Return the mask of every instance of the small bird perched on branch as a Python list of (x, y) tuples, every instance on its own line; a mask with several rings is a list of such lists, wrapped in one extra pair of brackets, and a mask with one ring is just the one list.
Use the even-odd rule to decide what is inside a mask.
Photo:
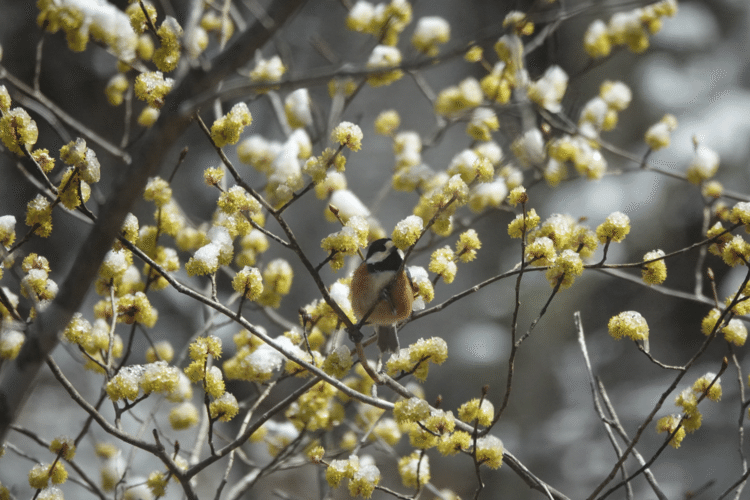
[(388, 238), (383, 238), (372, 242), (368, 248), (365, 261), (355, 270), (351, 285), (351, 301), (354, 312), (361, 322), (363, 317), (366, 323), (374, 325), (378, 336), (378, 346), (381, 353), (389, 352), (396, 353), (400, 350), (397, 334), (397, 324), (411, 315), (414, 297), (411, 280), (403, 265), (404, 253)]

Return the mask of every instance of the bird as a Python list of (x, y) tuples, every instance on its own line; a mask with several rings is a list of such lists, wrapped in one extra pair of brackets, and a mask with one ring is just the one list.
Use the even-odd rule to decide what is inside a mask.
[(361, 322), (364, 317), (365, 323), (374, 325), (378, 336), (378, 346), (381, 353), (399, 353), (399, 344), (397, 333), (397, 324), (411, 316), (414, 295), (411, 280), (407, 270), (403, 268), (404, 254), (388, 237), (373, 241), (368, 247), (365, 260), (354, 272), (350, 289), (350, 297), (354, 313)]

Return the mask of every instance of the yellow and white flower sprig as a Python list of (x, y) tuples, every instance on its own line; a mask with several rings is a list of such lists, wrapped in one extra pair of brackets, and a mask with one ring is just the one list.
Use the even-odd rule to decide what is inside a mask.
[[(594, 231), (576, 221), (569, 215), (554, 214), (540, 225), (541, 219), (533, 208), (525, 208), (529, 198), (523, 187), (513, 188), (508, 198), (511, 205), (523, 203), (524, 211), (508, 224), (508, 234), (513, 238), (527, 238), (524, 258), (529, 264), (538, 267), (548, 267), (546, 276), (552, 287), (559, 286), (563, 289), (570, 287), (576, 277), (581, 275), (584, 268), (582, 259), (593, 255), (600, 242), (605, 244), (605, 252), (602, 262), (606, 259), (606, 250), (611, 242), (621, 242), (630, 231), (630, 219), (620, 211), (612, 214)], [(666, 267), (661, 260), (644, 264), (644, 281), (650, 284), (660, 284), (666, 277)], [(646, 254), (644, 260), (657, 259), (664, 255), (659, 251)]]
[(76, 52), (81, 52), (85, 50), (89, 40), (93, 39), (102, 43), (120, 60), (127, 63), (133, 62), (136, 57), (136, 51), (138, 47), (139, 38), (132, 25), (130, 17), (116, 6), (107, 2), (88, 3), (71, 0), (43, 0), (38, 3), (39, 13), (37, 20), (38, 25), (51, 33), (57, 33), (61, 28), (65, 33), (69, 49)]
[[(374, 4), (365, 0), (358, 0), (350, 10), (346, 20), (346, 27), (353, 31), (372, 35), (380, 40), (387, 46), (395, 46), (399, 40), (399, 36), (412, 20), (412, 7), (408, 1), (400, 0), (392, 0), (388, 3)], [(438, 30), (429, 30), (430, 34), (436, 31), (443, 33), (444, 28), (441, 24)], [(419, 38), (425, 40), (427, 34)]]
[(675, 399), (675, 405), (682, 410), (681, 415), (674, 414), (663, 417), (657, 421), (656, 428), (658, 433), (667, 432), (671, 437), (669, 444), (675, 449), (679, 448), (687, 433), (692, 433), (698, 430), (702, 424), (702, 415), (698, 408), (699, 403), (706, 398), (717, 403), (721, 399), (722, 391), (720, 376), (726, 367), (726, 359), (719, 374), (709, 372), (698, 378), (694, 383), (692, 387), (684, 389)]
[(627, 337), (633, 340), (647, 340), (649, 333), (649, 327), (644, 317), (638, 311), (625, 311), (613, 317), (609, 320), (608, 327), (610, 335), (614, 338), (618, 340), (623, 337)]
[[(366, 455), (361, 457), (356, 455), (352, 455), (347, 459), (342, 459), (332, 460), (327, 466), (325, 475), (327, 483), (333, 488), (338, 488), (343, 479), (348, 479), (348, 487), (351, 497), (360, 496), (364, 498), (370, 498), (375, 488), (379, 483), (381, 478), (381, 474), (372, 457)], [(323, 450), (317, 451), (320, 456), (317, 461), (323, 464), (322, 457)]]
[(447, 284), (453, 283), (457, 270), (456, 262), (460, 261), (466, 263), (475, 259), (477, 250), (481, 248), (481, 243), (475, 230), (469, 229), (460, 235), (459, 239), (456, 243), (456, 252), (448, 246), (435, 250), (432, 255), (428, 269), (439, 277)]
[(217, 419), (223, 421), (229, 421), (238, 413), (239, 407), (236, 398), (225, 390), (225, 384), (221, 370), (215, 366), (209, 366), (209, 358), (216, 359), (221, 358), (222, 348), (220, 338), (213, 336), (197, 338), (190, 346), (189, 351), (192, 361), (184, 371), (192, 383), (202, 382), (204, 390), (214, 399), (209, 406), (209, 413), (212, 419)]
[(650, 5), (625, 12), (618, 12), (611, 17), (608, 23), (598, 19), (591, 23), (584, 36), (584, 47), (587, 53), (593, 58), (600, 58), (608, 56), (614, 47), (625, 45), (633, 53), (643, 53), (649, 46), (649, 34), (654, 34), (661, 30), (663, 17), (673, 17), (677, 11), (677, 0), (662, 0)]

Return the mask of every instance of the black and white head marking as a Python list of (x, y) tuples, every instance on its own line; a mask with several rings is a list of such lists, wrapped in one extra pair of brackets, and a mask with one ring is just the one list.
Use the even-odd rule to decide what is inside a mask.
[(397, 271), (403, 262), (404, 254), (400, 249), (396, 248), (391, 239), (385, 238), (372, 242), (368, 249), (366, 261), (370, 273), (389, 271)]

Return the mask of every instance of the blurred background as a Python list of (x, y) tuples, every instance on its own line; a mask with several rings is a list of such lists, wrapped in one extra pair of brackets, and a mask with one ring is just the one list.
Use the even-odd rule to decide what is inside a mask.
[[(683, 365), (704, 341), (699, 324), (710, 307), (594, 271), (589, 271), (556, 297), (518, 353), (509, 408), (493, 432), (517, 458), (542, 479), (573, 499), (587, 496), (609, 471), (616, 458), (593, 408), (587, 375), (573, 322), (573, 312), (580, 311), (595, 375), (600, 376), (622, 423), (631, 435), (675, 375), (655, 366), (628, 341), (614, 341), (607, 333), (608, 318), (622, 311), (638, 310), (649, 322), (651, 354), (666, 364)], [(647, 151), (643, 132), (668, 112), (679, 120), (670, 147), (648, 157), (653, 166), (683, 173), (693, 152), (693, 137), (720, 154), (721, 164), (717, 179), (734, 192), (748, 193), (750, 133), (750, 4), (742, 0), (685, 1), (652, 39), (650, 49), (640, 56), (622, 49), (591, 69), (582, 45), (583, 32), (594, 19), (608, 20), (614, 12), (636, 8), (647, 2), (560, 0), (539, 14), (538, 30), (553, 22), (560, 8), (571, 14), (527, 59), (531, 79), (539, 78), (550, 64), (559, 64), (571, 77), (562, 110), (575, 121), (582, 106), (597, 93), (602, 80), (621, 80), (633, 89), (633, 100), (614, 131), (604, 133), (603, 138), (639, 158)], [(629, 215), (633, 229), (624, 242), (609, 247), (609, 263), (637, 262), (650, 250), (676, 251), (702, 239), (704, 203), (698, 187), (661, 175), (639, 171), (633, 162), (605, 153), (611, 174), (596, 182), (574, 176), (553, 189), (538, 181), (529, 189), (530, 203), (544, 220), (556, 212), (586, 219), (592, 230), (615, 210)], [(443, 311), (407, 325), (400, 333), (402, 345), (437, 335), (448, 341), (449, 360), (433, 369), (423, 388), (428, 402), (442, 396), (442, 409), (453, 410), (489, 385), (488, 399), (498, 407), (505, 391), (515, 279), (498, 281)], [(342, 117), (360, 125), (365, 135), (361, 152), (349, 154), (346, 175), (351, 190), (374, 211), (387, 233), (412, 211), (418, 196), (388, 189), (394, 161), (391, 140), (374, 133), (373, 120), (384, 109), (396, 109), (402, 117), (401, 130), (415, 130), (425, 140), (437, 131), (431, 104), (409, 76), (387, 87), (363, 87)], [(686, 438), (680, 450), (667, 449), (651, 470), (669, 498), (682, 498), (708, 484), (704, 498), (716, 497), (741, 475), (736, 423), (742, 414), (737, 377), (731, 366), (723, 378), (723, 401), (702, 403), (703, 428)], [(116, 70), (116, 59), (92, 43), (85, 53), (71, 53), (61, 33), (44, 37), (40, 90), (69, 114), (117, 144), (124, 131), (122, 110), (108, 105), (103, 87)], [(344, 1), (312, 0), (263, 49), (264, 58), (278, 54), (287, 66), (289, 79), (366, 61), (373, 44), (372, 37), (346, 30)], [(412, 2), (414, 19), (435, 14), (451, 22), (451, 38), (445, 53), (477, 40), (493, 62), (492, 45), (503, 32), (502, 20), (510, 9), (527, 10), (532, 2), (423, 0)], [(456, 217), (472, 224), (484, 244), (475, 261), (461, 266), (453, 285), (438, 284), (433, 305), (517, 264), (521, 246), (506, 234), (511, 210), (494, 210), (478, 219), (464, 209)], [(219, 160), (195, 125), (171, 150), (160, 174), (168, 177), (184, 145), (190, 151), (172, 185), (176, 200), (194, 221), (210, 220), (217, 195), (203, 184), (201, 172)], [(31, 85), (41, 32), (33, 2), (2, 2), (0, 25), (3, 69)], [(83, 416), (45, 371), (19, 423), (51, 439), (69, 426), (71, 435), (79, 431)], [(149, 333), (155, 340), (168, 339), (179, 349), (203, 324), (206, 312), (175, 292), (167, 290), (152, 295), (161, 319)], [(54, 279), (62, 281), (89, 226), (57, 212), (51, 238), (34, 238), (23, 250), (48, 256)], [(339, 227), (322, 219), (326, 204), (309, 193), (286, 213), (289, 223), (315, 263), (326, 258), (319, 241)], [(36, 191), (15, 166), (17, 159), (5, 150), (0, 155), (0, 215), (15, 215), (22, 235), (25, 206)], [(472, 497), (476, 484), (471, 460), (429, 453), (434, 487), (454, 489), (462, 498)], [(261, 481), (246, 498), (268, 498), (279, 487), (292, 498), (319, 498), (318, 478), (311, 468), (290, 471), (283, 484), (276, 475)], [(265, 258), (286, 257), (296, 271), (293, 291), (283, 299), (279, 313), (296, 324), (298, 309), (320, 297), (312, 281), (293, 254), (273, 245)], [(519, 332), (526, 332), (552, 291), (541, 273), (529, 273), (522, 282)], [(419, 71), (435, 92), (468, 76), (482, 77), (485, 72), (458, 56)], [(423, 160), (435, 170), (445, 170), (454, 155), (472, 143), (459, 123), (422, 154)], [(539, 498), (508, 467), (485, 472), (485, 497)], [(247, 97), (254, 121), (245, 134), (263, 134), (267, 139), (285, 140), (267, 97)], [(692, 251), (669, 260), (666, 288), (693, 293), (698, 252)], [(99, 380), (81, 374), (77, 354), (61, 345), (54, 356), (90, 401), (98, 396)], [(677, 389), (681, 390), (707, 371), (717, 372), (728, 349), (723, 341), (714, 343)], [(745, 268), (730, 269), (710, 255), (705, 263), (715, 271), (720, 300), (733, 292), (744, 277)], [(43, 108), (22, 102), (41, 128), (38, 146), (54, 152), (76, 136), (60, 137), (46, 122)], [(32, 464), (7, 453), (0, 467), (0, 483), (19, 485), (18, 498), (27, 497), (27, 487), (14, 479), (25, 475)], [(498, 109), (501, 128), (493, 137), (503, 149), (506, 162), (515, 163), (509, 147), (519, 129), (517, 113)], [(94, 146), (102, 164), (102, 198), (111, 195), (110, 182), (124, 165)], [(309, 89), (318, 115), (326, 118), (330, 102), (325, 84)], [(663, 441), (650, 424), (637, 449), (648, 458)], [(21, 435), (12, 432), (9, 440), (33, 456), (49, 454)], [(183, 22), (185, 4), (164, 1), (157, 8)], [(405, 62), (419, 57), (408, 42), (414, 25), (407, 28), (400, 44)], [(247, 316), (275, 336), (283, 332), (257, 311)], [(237, 2), (237, 11), (249, 22), (261, 2)], [(230, 357), (235, 326), (216, 330)], [(641, 477), (633, 483), (637, 498), (655, 497)], [(265, 182), (258, 172), (243, 165), (243, 176), (256, 186)], [(139, 334), (132, 362), (142, 362), (147, 343)], [(142, 202), (134, 211), (141, 220), (150, 220), (153, 207)], [(395, 460), (377, 461), (384, 476), (394, 477)], [(671, 395), (657, 417), (677, 412)], [(210, 495), (220, 474), (214, 469), (204, 491)], [(98, 298), (93, 291), (82, 311), (87, 317)], [(220, 279), (220, 298), (231, 294), (227, 277)], [(409, 264), (427, 266), (430, 253), (422, 253)], [(406, 436), (395, 449), (400, 455), (411, 453)], [(91, 441), (109, 439), (101, 429), (93, 428)], [(313, 145), (314, 154), (326, 147), (327, 133)], [(207, 279), (191, 278), (191, 286), (206, 290)], [(346, 272), (323, 271), (330, 284)], [(749, 371), (742, 348), (735, 349), (743, 370)], [(64, 486), (69, 499), (82, 492), (73, 485)], [(445, 240), (432, 240), (431, 245), (455, 244), (456, 234)], [(260, 447), (253, 458), (261, 463), (270, 459)], [(125, 420), (126, 430), (137, 432), (139, 421)], [(229, 387), (239, 395), (253, 393), (237, 384)], [(535, 174), (525, 170), (524, 185), (531, 185)], [(231, 476), (236, 482), (244, 466), (238, 465)], [(402, 484), (385, 482), (386, 486), (404, 492)], [(3, 80), (15, 100), (22, 96)], [(130, 139), (137, 142), (139, 132), (136, 124)], [(234, 147), (225, 150), (236, 161)], [(336, 496), (349, 496), (342, 487)], [(601, 260), (601, 249), (591, 261)]]

